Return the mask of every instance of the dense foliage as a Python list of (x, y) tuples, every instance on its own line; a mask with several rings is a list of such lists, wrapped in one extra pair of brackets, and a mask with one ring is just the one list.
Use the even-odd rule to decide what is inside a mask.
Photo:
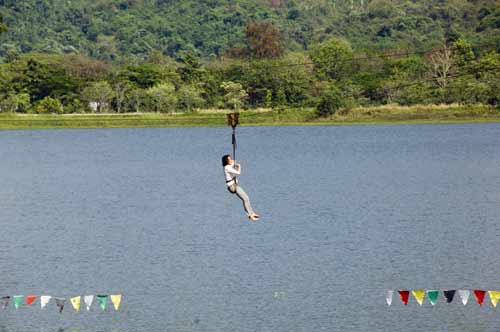
[(76, 53), (107, 61), (126, 63), (136, 62), (147, 58), (153, 49), (176, 59), (187, 50), (204, 59), (221, 56), (230, 49), (245, 47), (244, 34), (250, 23), (266, 21), (273, 24), (282, 34), (282, 45), (286, 51), (305, 51), (315, 44), (337, 36), (349, 41), (355, 51), (409, 48), (414, 51), (435, 47), (448, 37), (458, 35), (478, 43), (499, 42), (498, 29), (500, 25), (500, 6), (497, 0), (282, 0), (45, 0), (0, 0), (0, 12), (10, 30), (0, 36), (0, 56), (5, 56), (8, 51), (21, 53), (36, 52), (61, 54)]
[(64, 113), (87, 112), (163, 112), (186, 111), (202, 108), (307, 107), (317, 107), (319, 115), (328, 115), (355, 105), (438, 103), (480, 103), (496, 105), (500, 99), (500, 7), (495, 0), (412, 1), (392, 0), (216, 0), (180, 1), (164, 0), (24, 1), (0, 0), (0, 33), (0, 112)]

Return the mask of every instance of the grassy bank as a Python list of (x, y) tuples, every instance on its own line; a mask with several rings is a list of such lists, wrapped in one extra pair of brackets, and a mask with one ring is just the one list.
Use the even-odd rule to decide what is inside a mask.
[[(313, 109), (287, 110), (280, 112), (267, 110), (249, 111), (240, 112), (240, 125), (339, 125), (364, 124), (434, 123), (479, 122), (500, 122), (500, 110), (491, 107), (479, 105), (470, 106), (456, 105), (428, 105), (407, 107), (398, 106), (368, 107), (353, 109), (347, 112), (342, 112), (326, 118), (316, 118)], [(226, 111), (216, 110), (206, 110), (187, 114), (159, 114), (155, 113), (135, 114), (81, 114), (59, 115), (34, 115), (4, 114), (0, 115), (0, 129), (61, 128), (115, 128), (138, 127), (191, 127), (226, 126)]]

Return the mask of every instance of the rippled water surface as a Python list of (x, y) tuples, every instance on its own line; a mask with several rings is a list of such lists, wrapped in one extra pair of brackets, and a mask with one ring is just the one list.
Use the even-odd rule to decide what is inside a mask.
[(53, 303), (42, 311), (38, 306), (15, 310), (12, 305), (0, 314), (0, 332), (39, 331), (78, 332), (99, 331), (270, 331), (498, 331), (500, 309), (493, 309), (489, 303), (481, 308), (472, 301), (465, 307), (457, 302), (445, 304), (442, 297), (434, 308), (427, 302), (420, 308), (412, 297), (407, 308), (395, 298), (392, 308), (385, 304), (385, 290), (402, 288), (451, 289), (500, 289), (500, 124), (462, 125), (368, 126), (352, 127), (239, 127), (237, 158), (244, 168), (240, 181), (263, 219), (255, 224), (245, 219), (240, 202), (226, 191), (220, 161), (221, 154), (231, 151), (229, 128), (6, 131), (0, 132), (0, 295), (50, 295), (64, 297), (103, 293), (123, 293), (121, 310), (101, 312), (96, 305), (90, 312), (75, 313), (69, 304), (60, 316)]

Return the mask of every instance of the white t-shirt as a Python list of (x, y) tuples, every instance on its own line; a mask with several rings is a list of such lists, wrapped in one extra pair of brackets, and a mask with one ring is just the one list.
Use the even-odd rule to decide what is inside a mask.
[(233, 165), (227, 165), (224, 167), (224, 171), (226, 182), (227, 185), (230, 186), (234, 184), (236, 175), (240, 175), (240, 171), (236, 169)]

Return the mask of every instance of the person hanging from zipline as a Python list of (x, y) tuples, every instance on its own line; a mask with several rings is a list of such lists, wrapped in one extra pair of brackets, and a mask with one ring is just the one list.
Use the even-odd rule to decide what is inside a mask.
[(244, 209), (247, 214), (249, 219), (255, 221), (259, 219), (259, 215), (256, 214), (253, 210), (248, 196), (238, 183), (237, 176), (241, 174), (241, 166), (235, 162), (234, 158), (236, 153), (236, 133), (235, 131), (238, 124), (239, 113), (232, 113), (227, 115), (227, 119), (228, 125), (232, 126), (232, 135), (233, 155), (224, 155), (222, 158), (222, 164), (224, 171), (227, 188), (230, 193), (235, 194), (242, 200)]
[(244, 209), (248, 215), (248, 218), (254, 221), (258, 220), (260, 217), (254, 211), (252, 207), (248, 196), (238, 183), (236, 176), (241, 174), (241, 166), (234, 161), (230, 155), (224, 155), (222, 158), (222, 164), (224, 171), (227, 188), (230, 193), (235, 194), (242, 200)]

